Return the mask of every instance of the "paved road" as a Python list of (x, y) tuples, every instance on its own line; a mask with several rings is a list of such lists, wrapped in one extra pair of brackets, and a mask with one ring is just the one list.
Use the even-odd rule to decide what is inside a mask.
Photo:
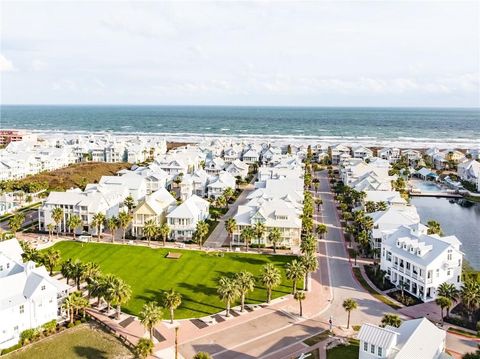
[[(34, 209), (30, 209), (24, 212), (23, 212), (25, 216), (25, 220), (23, 224), (23, 226), (27, 226), (34, 223), (37, 224), (38, 222), (38, 209), (36, 208)], [(8, 219), (1, 222), (0, 223), (0, 228), (4, 230), (9, 230)]]
[(232, 204), (226, 214), (221, 217), (218, 224), (204, 243), (204, 247), (213, 248), (219, 248), (228, 243), (226, 243), (228, 236), (227, 232), (225, 228), (225, 220), (229, 218), (234, 216), (237, 210), (239, 205), (244, 205), (247, 201), (246, 197), (254, 190), (254, 185), (251, 183), (249, 183), (239, 196), (236, 201)]

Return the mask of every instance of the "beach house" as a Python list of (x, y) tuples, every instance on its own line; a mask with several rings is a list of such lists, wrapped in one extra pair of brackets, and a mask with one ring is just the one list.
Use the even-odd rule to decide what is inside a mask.
[(196, 229), (196, 226), (199, 221), (206, 220), (209, 215), (209, 202), (195, 195), (192, 195), (184, 202), (170, 210), (166, 217), (167, 217), (167, 222), (171, 230), (170, 238), (176, 240), (185, 241), (192, 240), (192, 236)]
[(62, 314), (61, 305), (70, 287), (50, 277), (44, 266), (37, 267), (33, 261), (24, 262), (22, 258), (23, 251), (15, 238), (0, 243), (0, 349), (8, 348), (18, 343), (21, 333), (25, 330), (38, 327), (53, 320), (61, 319)]

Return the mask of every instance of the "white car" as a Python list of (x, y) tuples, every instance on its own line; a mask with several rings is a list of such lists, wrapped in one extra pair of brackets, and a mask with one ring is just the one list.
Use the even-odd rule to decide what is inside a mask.
[(91, 235), (80, 235), (77, 240), (81, 242), (89, 242), (91, 239), (92, 238)]

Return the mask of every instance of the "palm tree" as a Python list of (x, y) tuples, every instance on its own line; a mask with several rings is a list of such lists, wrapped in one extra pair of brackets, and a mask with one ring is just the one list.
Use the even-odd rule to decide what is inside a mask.
[(172, 289), (168, 292), (164, 292), (163, 303), (165, 308), (169, 309), (170, 313), (170, 320), (171, 324), (173, 324), (174, 318), (174, 310), (178, 308), (181, 304), (182, 300), (181, 298), (181, 294)]
[(228, 187), (224, 190), (223, 195), (226, 198), (227, 202), (230, 201), (235, 194), (235, 190), (233, 188), (229, 187)]
[(261, 280), (264, 286), (266, 287), (267, 291), (267, 303), (269, 303), (271, 299), (272, 289), (278, 286), (281, 282), (281, 275), (279, 270), (271, 263), (267, 264), (263, 268), (261, 276)]
[(162, 307), (158, 306), (156, 302), (147, 302), (143, 307), (139, 314), (139, 318), (142, 325), (147, 328), (148, 332), (149, 332), (150, 340), (153, 340), (153, 330), (154, 326), (162, 320), (163, 316)]
[(350, 315), (352, 310), (357, 309), (358, 305), (356, 301), (353, 299), (349, 298), (344, 300), (342, 305), (345, 310), (346, 310), (348, 314), (347, 325), (347, 329), (349, 329), (350, 319)]
[(59, 250), (54, 250), (53, 248), (49, 248), (42, 256), (42, 261), (45, 266), (49, 272), (49, 273), (51, 277), (53, 273), (53, 269), (57, 266), (60, 261), (61, 257), (60, 252)]
[(8, 224), (10, 229), (13, 233), (15, 235), (22, 226), (25, 220), (25, 215), (22, 213), (17, 213), (9, 219)]
[(328, 229), (326, 225), (324, 224), (318, 224), (316, 228), (316, 234), (321, 238), (323, 238), (326, 233), (327, 233)]
[(122, 230), (123, 233), (122, 238), (124, 244), (125, 242), (125, 238), (127, 229), (132, 219), (131, 215), (127, 212), (122, 211), (119, 213), (118, 220), (119, 226)]
[(196, 230), (194, 234), (194, 237), (199, 245), (201, 251), (203, 247), (203, 243), (208, 233), (209, 229), (209, 225), (204, 221), (199, 221), (196, 226)]
[(243, 229), (240, 236), (242, 240), (243, 241), (244, 241), (246, 247), (246, 251), (248, 252), (249, 244), (254, 235), (253, 231), (251, 227), (248, 227)]
[(242, 271), (238, 273), (237, 273), (235, 277), (236, 284), (240, 295), (241, 301), (241, 312), (245, 311), (244, 310), (245, 304), (245, 298), (248, 293), (254, 290), (255, 281), (252, 273), (246, 271)]
[(286, 275), (287, 279), (292, 280), (292, 295), (293, 293), (294, 295), (297, 290), (297, 281), (303, 276), (305, 271), (303, 266), (302, 263), (296, 260), (293, 260), (293, 261), (287, 264), (286, 267)]
[(148, 242), (148, 246), (150, 246), (150, 242), (151, 238), (155, 236), (157, 232), (157, 225), (154, 219), (150, 219), (145, 222), (144, 229), (143, 231), (145, 236), (146, 237)]
[(106, 219), (105, 214), (98, 212), (93, 216), (92, 225), (96, 228), (97, 232), (97, 242), (99, 242), (101, 237), (103, 227)]
[(301, 257), (301, 263), (304, 269), (304, 290), (308, 292), (308, 277), (310, 273), (317, 271), (318, 267), (318, 262), (316, 257), (312, 254), (307, 254)]
[[(437, 290), (437, 296), (441, 296), (450, 299), (452, 305), (456, 300), (457, 300), (459, 295), (459, 291), (455, 286), (453, 283), (443, 282), (445, 283), (440, 284)], [(449, 316), (451, 305), (446, 308), (447, 313), (446, 314), (447, 318)]]
[(400, 327), (402, 321), (401, 320), (399, 316), (395, 314), (385, 314), (382, 319), (381, 322), (381, 326), (384, 327), (388, 325), (396, 328)]
[(281, 232), (279, 228), (276, 227), (272, 229), (268, 235), (268, 238), (269, 242), (273, 244), (273, 248), (275, 254), (276, 252), (276, 248), (277, 244), (281, 241), (282, 236)]
[(66, 279), (67, 285), (69, 284), (69, 280), (73, 278), (72, 260), (71, 259), (67, 259), (69, 260), (64, 261), (61, 266), (61, 272), (62, 276)]
[(305, 291), (298, 291), (294, 293), (294, 299), (298, 301), (299, 303), (299, 314), (302, 318), (303, 314), (302, 301), (305, 300), (306, 296), (306, 295)]
[(228, 234), (229, 239), (230, 251), (232, 251), (232, 245), (233, 233), (237, 227), (237, 224), (235, 218), (231, 217), (225, 221), (225, 228)]
[(63, 209), (59, 207), (55, 207), (52, 211), (52, 215), (51, 216), (57, 228), (57, 239), (60, 231), (60, 225), (64, 217), (64, 213)]
[(257, 237), (258, 244), (261, 244), (261, 241), (263, 236), (265, 232), (265, 226), (263, 223), (259, 222), (257, 222), (254, 227), (253, 229), (256, 239)]
[(113, 277), (116, 278), (110, 284), (108, 290), (108, 294), (111, 301), (116, 307), (116, 318), (119, 319), (121, 314), (121, 304), (127, 303), (131, 296), (131, 290), (130, 286), (121, 279), (117, 277)]
[(452, 304), (452, 302), (449, 298), (441, 296), (437, 296), (436, 300), (435, 298), (435, 303), (439, 306), (441, 310), (441, 314), (442, 324), (443, 326), (444, 318), (444, 309), (446, 308), (450, 308)]
[(107, 219), (107, 227), (111, 234), (111, 237), (112, 243), (114, 242), (115, 232), (118, 228), (119, 224), (119, 221), (117, 217), (113, 216)]
[(222, 195), (216, 199), (216, 205), (221, 208), (223, 208), (228, 207), (228, 203), (226, 198)]
[(474, 280), (470, 279), (464, 282), (461, 288), (460, 293), (460, 297), (463, 303), (469, 312), (470, 319), (472, 317), (474, 312), (480, 305), (480, 283)]
[(230, 315), (230, 304), (237, 299), (239, 295), (239, 292), (236, 281), (232, 278), (224, 276), (220, 278), (218, 286), (217, 291), (219, 295), (220, 299), (226, 303), (226, 316), (229, 317)]
[(151, 354), (153, 353), (154, 345), (153, 341), (150, 339), (144, 338), (140, 338), (134, 349), (134, 353), (136, 357), (141, 358), (146, 358)]
[(428, 229), (427, 234), (437, 234), (441, 236), (443, 235), (443, 231), (442, 230), (439, 222), (434, 220), (429, 220), (427, 223), (427, 225)]
[(133, 197), (130, 195), (126, 197), (123, 203), (128, 209), (128, 213), (130, 213), (132, 209), (133, 209), (135, 205)]
[(76, 238), (76, 230), (82, 223), (81, 217), (75, 214), (74, 214), (70, 216), (67, 221), (67, 226), (70, 231), (73, 231), (73, 236), (75, 240)]
[(80, 286), (81, 282), (84, 277), (86, 265), (82, 263), (79, 259), (75, 259), (75, 261), (71, 262), (71, 278), (75, 280), (74, 281), (77, 287), (77, 290), (80, 290)]
[(317, 245), (317, 241), (315, 237), (314, 236), (310, 234), (301, 239), (300, 248), (302, 254), (313, 254), (316, 250)]
[(48, 233), (49, 237), (49, 241), (51, 241), (52, 238), (51, 237), (55, 228), (55, 225), (53, 223), (49, 223), (47, 226)]
[(316, 198), (315, 201), (315, 203), (317, 207), (317, 211), (319, 211), (321, 206), (323, 203), (322, 199), (318, 198)]
[(163, 246), (166, 246), (166, 240), (168, 237), (170, 233), (170, 228), (167, 223), (163, 223), (159, 228), (159, 233), (163, 240)]

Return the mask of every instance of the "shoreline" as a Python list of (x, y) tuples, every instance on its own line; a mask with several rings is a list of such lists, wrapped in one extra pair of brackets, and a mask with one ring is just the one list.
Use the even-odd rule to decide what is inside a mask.
[(7, 129), (24, 130), (45, 138), (61, 136), (105, 136), (110, 135), (121, 138), (144, 137), (163, 137), (168, 143), (180, 143), (187, 144), (200, 143), (204, 141), (219, 139), (242, 142), (247, 141), (255, 143), (268, 142), (275, 142), (279, 145), (297, 145), (336, 144), (343, 143), (351, 145), (363, 145), (367, 147), (397, 147), (403, 149), (427, 149), (433, 147), (441, 149), (455, 148), (460, 149), (468, 149), (480, 147), (480, 138), (475, 139), (465, 138), (418, 138), (410, 137), (388, 138), (382, 138), (366, 136), (315, 136), (292, 134), (288, 135), (262, 134), (254, 134), (240, 133), (236, 134), (216, 133), (195, 133), (181, 132), (177, 133), (163, 132), (134, 132), (112, 131), (60, 130), (53, 130), (48, 132), (41, 130), (34, 130), (26, 128), (9, 128)]

